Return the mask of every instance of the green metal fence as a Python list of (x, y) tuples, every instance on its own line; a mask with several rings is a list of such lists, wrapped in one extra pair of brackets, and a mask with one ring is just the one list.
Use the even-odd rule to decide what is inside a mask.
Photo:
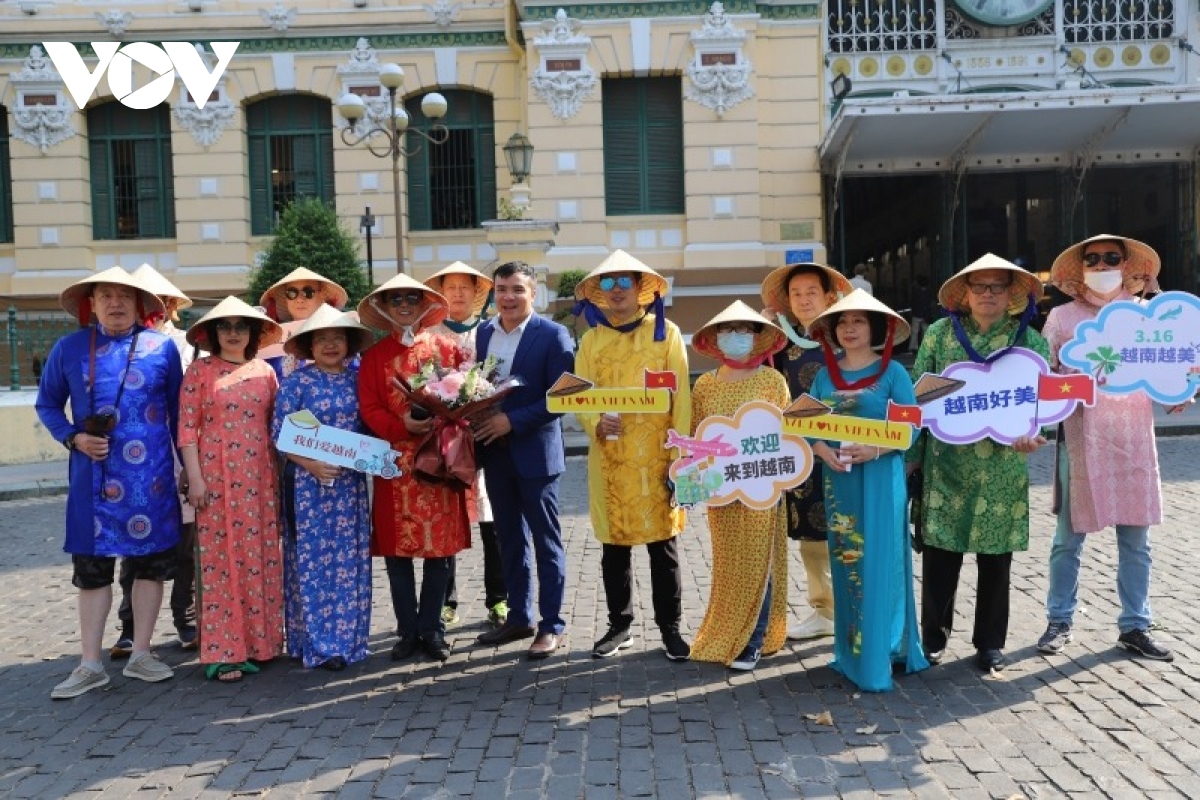
[(36, 386), (40, 378), (42, 367), (50, 351), (59, 338), (79, 328), (77, 321), (62, 312), (19, 312), (11, 305), (0, 323), (3, 327), (0, 349), (0, 375), (7, 376), (10, 390), (16, 391), (24, 387)]
[[(19, 311), (10, 305), (6, 314), (0, 316), (0, 383), (7, 377), (9, 389), (13, 391), (36, 387), (40, 379), (42, 367), (53, 346), (61, 337), (78, 329), (76, 320), (62, 312), (42, 311)], [(186, 328), (198, 316), (189, 309), (180, 313), (179, 328)]]

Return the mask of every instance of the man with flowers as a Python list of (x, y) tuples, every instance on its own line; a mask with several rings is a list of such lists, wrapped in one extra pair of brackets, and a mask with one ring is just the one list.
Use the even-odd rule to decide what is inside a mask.
[[(414, 472), (416, 454), (421, 443), (435, 427), (429, 410), (415, 406), (393, 378), (411, 379), (436, 365), (458, 366), (472, 357), (456, 341), (433, 330), (447, 315), (445, 298), (407, 275), (398, 275), (364, 298), (357, 309), (363, 323), (390, 333), (363, 353), (359, 376), (360, 413), (369, 430), (399, 452), (400, 477), (388, 480), (376, 476), (372, 526), (372, 555), (384, 557), (400, 638), (390, 654), (393, 660), (408, 659), (419, 648), (436, 661), (445, 661), (450, 655), (441, 614), (452, 556), (471, 544), (466, 487), (458, 482), (431, 483)], [(418, 600), (413, 560), (424, 559), (422, 583)]]

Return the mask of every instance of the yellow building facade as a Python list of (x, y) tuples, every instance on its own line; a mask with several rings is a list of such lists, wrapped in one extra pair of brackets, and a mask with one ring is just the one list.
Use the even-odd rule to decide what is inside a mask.
[[(512, 184), (502, 148), (513, 133), (524, 133), (535, 146), (528, 190), (527, 224), (550, 278), (566, 270), (591, 269), (618, 246), (631, 252), (672, 279), (676, 317), (687, 330), (738, 296), (753, 295), (764, 272), (792, 258), (824, 258), (822, 180), (817, 150), (823, 134), (822, 20), (818, 3), (660, 2), (570, 5), (384, 2), (380, 0), (301, 0), (259, 3), (201, 0), (167, 2), (22, 0), (0, 7), (0, 105), (8, 136), (0, 203), (0, 292), (22, 308), (48, 308), (64, 285), (111, 266), (150, 263), (190, 294), (207, 299), (242, 291), (282, 204), (302, 194), (325, 197), (352, 231), (370, 206), (374, 283), (397, 271), (392, 162), (344, 140), (337, 100), (350, 91), (367, 101), (365, 125), (387, 123), (387, 96), (378, 79), (381, 64), (400, 64), (406, 76), (399, 93), (417, 130), (430, 127), (417, 109), (424, 94), (438, 91), (448, 100), (450, 141), (434, 146), (410, 132), (405, 143), (422, 152), (402, 161), (403, 250), (409, 269), (420, 279), (458, 259), (483, 269), (498, 256), (485, 227)], [(74, 42), (90, 71), (100, 63), (91, 42), (122, 42), (105, 75), (130, 69), (135, 91), (157, 76), (137, 59), (121, 61), (131, 43), (196, 43), (209, 70), (218, 62), (211, 42), (240, 42), (207, 102), (200, 109), (177, 76), (165, 106), (141, 110), (121, 104), (104, 78), (80, 109), (44, 42)]]

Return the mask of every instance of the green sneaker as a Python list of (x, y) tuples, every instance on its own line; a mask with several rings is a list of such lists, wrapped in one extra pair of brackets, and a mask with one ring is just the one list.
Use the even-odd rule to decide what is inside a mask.
[(441, 613), (441, 617), (442, 621), (446, 626), (455, 625), (460, 622), (460, 618), (455, 608), (450, 606), (444, 606)]
[(498, 602), (489, 609), (488, 616), (488, 622), (496, 627), (503, 625), (507, 620), (509, 610), (506, 601), (503, 600)]

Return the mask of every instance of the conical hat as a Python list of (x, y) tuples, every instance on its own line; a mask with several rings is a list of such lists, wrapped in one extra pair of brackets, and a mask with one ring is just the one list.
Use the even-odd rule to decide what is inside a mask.
[(836, 300), (849, 294), (854, 288), (846, 277), (830, 266), (813, 262), (797, 262), (775, 269), (764, 279), (761, 289), (761, 296), (765, 306), (792, 317), (787, 285), (793, 272), (802, 267), (815, 268), (826, 276)]
[(287, 315), (283, 291), (290, 283), (315, 282), (325, 287), (324, 302), (340, 310), (344, 308), (349, 298), (347, 291), (337, 283), (305, 267), (299, 267), (271, 286), (261, 295), (259, 304), (267, 310), (267, 314), (282, 321)]
[(204, 329), (204, 324), (225, 318), (243, 318), (260, 320), (264, 324), (258, 345), (260, 351), (268, 346), (279, 342), (284, 337), (281, 325), (235, 296), (227, 297), (189, 328), (186, 335), (188, 343), (214, 352), (218, 343), (205, 341), (207, 335)]
[(1004, 270), (1011, 273), (1013, 285), (1008, 310), (1010, 314), (1020, 314), (1029, 303), (1029, 295), (1033, 295), (1035, 304), (1041, 299), (1043, 292), (1041, 281), (1034, 275), (1015, 264), (989, 252), (970, 264), (947, 280), (939, 289), (938, 298), (940, 305), (951, 312), (968, 311), (968, 277), (971, 273), (988, 270)]
[(1051, 282), (1066, 294), (1074, 298), (1079, 296), (1086, 287), (1083, 281), (1084, 264), (1083, 255), (1087, 246), (1096, 242), (1111, 241), (1123, 243), (1128, 257), (1123, 267), (1124, 285), (1132, 293), (1146, 291), (1155, 292), (1159, 290), (1157, 279), (1161, 266), (1159, 255), (1151, 246), (1137, 240), (1110, 234), (1101, 234), (1073, 245), (1061, 253), (1055, 260), (1051, 268)]
[[(818, 316), (809, 327), (808, 332), (810, 336), (822, 335), (832, 346), (837, 347), (836, 338), (830, 330), (831, 321), (840, 313), (848, 311), (858, 311), (881, 315), (896, 320), (893, 345), (899, 344), (907, 339), (911, 332), (909, 324), (898, 314), (886, 305), (864, 290), (856, 289)], [(882, 349), (883, 345), (875, 345), (873, 349)]]
[(656, 291), (660, 297), (665, 297), (669, 290), (669, 284), (661, 275), (639, 260), (623, 250), (618, 249), (612, 253), (596, 268), (577, 284), (575, 291), (576, 299), (586, 299), (602, 310), (607, 310), (608, 306), (605, 292), (601, 291), (599, 284), (600, 278), (610, 274), (629, 272), (641, 274), (637, 303), (641, 308), (649, 305), (653, 302)]
[(138, 282), (145, 288), (160, 298), (167, 297), (179, 300), (178, 309), (185, 309), (193, 305), (193, 301), (181, 290), (148, 263), (144, 263), (132, 273), (133, 279)]
[(138, 306), (137, 315), (141, 320), (152, 313), (165, 313), (164, 305), (155, 294), (121, 267), (117, 266), (83, 279), (71, 285), (60, 294), (59, 301), (61, 307), (82, 325), (90, 325), (91, 313), (90, 297), (95, 284), (106, 283), (130, 287), (138, 291)]
[(447, 275), (456, 274), (467, 275), (475, 279), (476, 292), (471, 311), (471, 317), (479, 317), (483, 311), (485, 307), (494, 284), (490, 278), (461, 261), (456, 261), (424, 281), (425, 285), (437, 292), (442, 293), (443, 280)]
[(782, 330), (776, 325), (768, 321), (742, 301), (737, 300), (702, 326), (692, 337), (691, 345), (698, 353), (716, 359), (721, 359), (723, 355), (717, 346), (717, 330), (720, 325), (731, 322), (748, 322), (762, 325), (762, 330), (756, 335), (753, 349), (746, 360), (772, 355), (786, 346), (786, 338)]
[(339, 329), (346, 331), (348, 346), (348, 357), (365, 350), (375, 339), (374, 333), (359, 323), (356, 312), (343, 312), (323, 303), (294, 335), (283, 344), (283, 348), (288, 354), (304, 359), (312, 359), (312, 340), (315, 333), (320, 330)]
[(421, 329), (431, 327), (443, 321), (447, 315), (447, 301), (440, 293), (404, 274), (398, 274), (362, 299), (356, 309), (363, 324), (373, 328), (389, 331), (396, 327), (382, 305), (383, 296), (391, 291), (413, 289), (421, 291), (428, 295), (434, 305), (427, 312), (420, 322)]

